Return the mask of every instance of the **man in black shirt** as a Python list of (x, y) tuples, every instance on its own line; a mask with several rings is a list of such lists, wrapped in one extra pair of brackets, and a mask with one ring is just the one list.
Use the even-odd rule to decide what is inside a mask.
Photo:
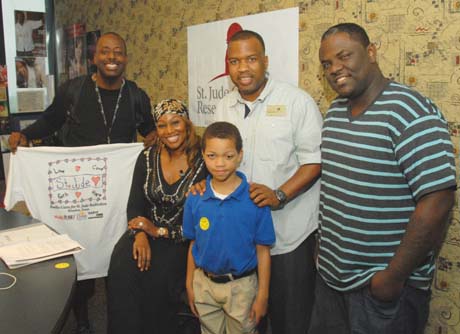
[[(145, 92), (137, 87), (135, 83), (124, 78), (124, 72), (128, 60), (125, 41), (116, 33), (110, 32), (101, 36), (97, 43), (94, 61), (98, 71), (91, 75), (80, 77), (69, 81), (60, 87), (52, 103), (44, 112), (39, 119), (21, 132), (12, 132), (9, 141), (12, 153), (16, 151), (18, 145), (26, 146), (29, 140), (43, 138), (59, 130), (63, 146), (83, 146), (113, 143), (128, 143), (136, 140), (136, 129), (144, 138), (144, 145), (149, 146), (155, 138), (155, 127), (151, 112), (150, 100)], [(78, 281), (73, 304), (73, 309), (77, 319), (78, 333), (91, 333), (88, 316), (88, 300), (94, 293), (94, 279)]]
[[(60, 87), (52, 103), (44, 112), (38, 120), (21, 132), (13, 132), (10, 137), (9, 142), (12, 151), (15, 152), (18, 145), (26, 145), (28, 140), (42, 138), (50, 135), (61, 129), (64, 146), (82, 146), (113, 143), (131, 142), (135, 140), (136, 129), (145, 137), (146, 141), (151, 141), (154, 137), (155, 131), (153, 119), (150, 113), (150, 102), (148, 96), (131, 81), (125, 79), (123, 74), (127, 63), (126, 45), (123, 39), (117, 33), (105, 33), (98, 41), (94, 60), (97, 70), (96, 74), (77, 78), (67, 82)], [(75, 91), (80, 94), (74, 100)]]

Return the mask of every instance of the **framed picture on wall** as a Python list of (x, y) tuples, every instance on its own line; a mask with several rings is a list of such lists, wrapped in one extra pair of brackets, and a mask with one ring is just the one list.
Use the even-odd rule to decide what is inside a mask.
[(5, 59), (0, 65), (6, 64), (9, 70), (7, 78), (7, 97), (10, 116), (14, 117), (17, 113), (32, 112), (43, 112), (50, 103), (50, 87), (54, 89), (54, 84), (50, 85), (50, 81), (54, 78), (49, 76), (54, 73), (55, 52), (54, 25), (54, 12), (47, 10), (53, 0), (2, 0), (2, 12), (3, 42), (5, 46)]
[(17, 111), (18, 113), (41, 112), (45, 110), (47, 101), (46, 94), (46, 88), (27, 88), (23, 89), (17, 88), (17, 104), (18, 108)]
[(9, 113), (8, 112), (8, 105), (7, 101), (0, 101), (0, 117), (8, 117)]
[(16, 69), (16, 88), (41, 88), (46, 87), (47, 83), (46, 68), (46, 57), (16, 57), (15, 61)]
[(19, 10), (15, 10), (15, 26), (16, 48), (16, 55), (19, 57), (47, 57), (46, 36), (45, 13)]
[(5, 153), (10, 152), (10, 147), (8, 141), (10, 135), (0, 135), (0, 148), (2, 153)]

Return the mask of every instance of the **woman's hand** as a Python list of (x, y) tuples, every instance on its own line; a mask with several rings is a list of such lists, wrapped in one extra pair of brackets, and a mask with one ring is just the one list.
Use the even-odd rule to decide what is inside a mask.
[(145, 271), (149, 269), (151, 262), (151, 251), (149, 243), (148, 236), (143, 232), (138, 232), (135, 236), (135, 240), (133, 244), (133, 256), (134, 260), (137, 260), (137, 265), (140, 271)]
[(128, 228), (132, 230), (144, 231), (144, 232), (153, 237), (156, 237), (157, 227), (155, 227), (151, 220), (147, 219), (148, 218), (141, 216), (139, 216), (132, 219), (128, 222)]
[(160, 235), (160, 228), (154, 225), (150, 220), (145, 217), (141, 216), (139, 216), (132, 219), (128, 222), (128, 228), (132, 230), (136, 230), (145, 232), (146, 233), (150, 236), (154, 238), (169, 238), (169, 233), (168, 229), (164, 228), (165, 227), (161, 228), (164, 235)]

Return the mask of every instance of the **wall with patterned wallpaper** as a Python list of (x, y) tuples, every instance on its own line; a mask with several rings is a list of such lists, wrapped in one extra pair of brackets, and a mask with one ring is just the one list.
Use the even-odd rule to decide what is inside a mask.
[[(460, 0), (310, 0), (306, 1), (278, 0), (243, 1), (239, 0), (78, 0), (55, 0), (57, 27), (75, 23), (86, 23), (87, 30), (116, 31), (126, 37), (129, 57), (127, 76), (135, 81), (148, 92), (153, 102), (169, 97), (176, 97), (187, 101), (187, 26), (224, 19), (297, 6), (300, 11), (300, 48), (299, 52), (300, 86), (310, 93), (324, 112), (334, 95), (323, 78), (318, 61), (317, 54), (321, 33), (331, 25), (340, 22), (351, 21), (359, 23), (367, 29), (372, 41), (377, 44), (380, 64), (386, 76), (411, 86), (429, 96), (440, 106), (449, 122), (453, 141), (458, 153), (460, 132), (460, 17)], [(450, 228), (436, 267), (430, 318), (426, 334), (443, 334), (460, 333), (460, 211), (456, 205)]]

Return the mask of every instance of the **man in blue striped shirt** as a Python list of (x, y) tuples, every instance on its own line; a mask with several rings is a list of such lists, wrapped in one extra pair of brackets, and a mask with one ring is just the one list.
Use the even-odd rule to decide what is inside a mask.
[(429, 310), (430, 288), (433, 274), (436, 251), (442, 240), (453, 204), (456, 185), (454, 154), (445, 119), (435, 104), (429, 99), (405, 86), (384, 77), (377, 63), (377, 51), (362, 27), (352, 23), (342, 23), (328, 29), (322, 36), (319, 57), (328, 83), (338, 94), (327, 113), (322, 132), (322, 169), (319, 242), (317, 265), (319, 271), (312, 322), (309, 333), (373, 333), (423, 333)]

